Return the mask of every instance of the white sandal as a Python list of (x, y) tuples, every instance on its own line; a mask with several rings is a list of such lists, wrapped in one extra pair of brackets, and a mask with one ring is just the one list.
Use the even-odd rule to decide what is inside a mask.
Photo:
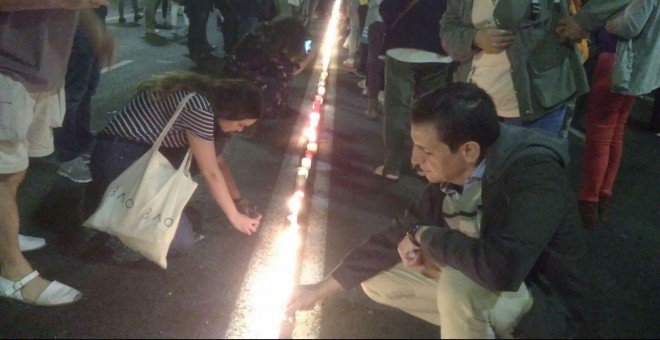
[(39, 275), (38, 271), (35, 270), (19, 281), (12, 281), (2, 277), (0, 277), (0, 298), (6, 298), (16, 300), (24, 303), (42, 306), (55, 306), (73, 303), (81, 299), (82, 295), (80, 292), (75, 289), (53, 280), (42, 292), (35, 303), (27, 301), (24, 299), (20, 290), (27, 284)]

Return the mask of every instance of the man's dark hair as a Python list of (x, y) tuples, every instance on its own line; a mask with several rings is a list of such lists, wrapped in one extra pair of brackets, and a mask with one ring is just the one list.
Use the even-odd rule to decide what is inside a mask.
[(472, 83), (451, 83), (441, 88), (423, 95), (414, 102), (411, 111), (411, 120), (413, 124), (421, 124), (432, 123), (436, 129), (438, 139), (449, 146), (452, 153), (456, 151), (459, 146), (469, 141), (477, 142), (483, 151), (495, 142), (499, 135), (499, 122), (494, 104), (490, 96), (482, 89)]

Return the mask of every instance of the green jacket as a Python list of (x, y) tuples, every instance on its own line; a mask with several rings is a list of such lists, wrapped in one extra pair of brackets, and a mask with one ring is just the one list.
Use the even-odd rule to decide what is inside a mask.
[[(512, 30), (516, 39), (510, 44), (506, 51), (510, 63), (514, 88), (518, 102), (521, 118), (528, 121), (536, 119), (564, 104), (570, 99), (588, 92), (588, 82), (578, 54), (573, 47), (562, 45), (554, 31), (558, 20), (568, 13), (569, 0), (562, 0), (562, 4), (555, 4), (553, 0), (540, 0), (540, 14), (534, 19), (531, 15), (531, 1), (509, 0), (499, 0), (493, 14), (498, 28)], [(467, 81), (472, 67), (472, 59), (480, 50), (473, 45), (473, 38), (477, 31), (472, 22), (473, 0), (449, 0), (447, 10), (441, 20), (440, 34), (443, 47), (455, 61), (461, 62), (454, 77), (456, 81)]]

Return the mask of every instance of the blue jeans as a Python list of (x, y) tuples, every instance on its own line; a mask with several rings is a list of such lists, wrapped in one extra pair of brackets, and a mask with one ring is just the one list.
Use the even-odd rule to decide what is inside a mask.
[[(88, 185), (86, 190), (84, 207), (86, 216), (90, 216), (99, 205), (106, 190), (112, 181), (150, 149), (150, 145), (137, 143), (118, 138), (101, 135), (97, 139), (92, 151), (90, 162), (90, 169), (93, 181)], [(177, 230), (169, 249), (168, 256), (179, 255), (185, 253), (191, 249), (194, 243), (194, 236), (191, 222), (187, 215), (183, 212)], [(182, 158), (188, 148), (180, 148), (176, 149), (170, 149), (168, 153), (173, 153)], [(176, 167), (180, 162), (172, 162)]]
[(558, 136), (564, 124), (564, 120), (566, 115), (567, 109), (566, 105), (561, 105), (561, 106), (547, 113), (543, 116), (533, 121), (524, 121), (520, 118), (505, 118), (501, 121), (506, 124), (543, 130), (554, 136)]
[(61, 128), (54, 129), (54, 140), (58, 161), (63, 162), (73, 159), (84, 153), (89, 151), (93, 140), (93, 136), (90, 131), (91, 109), (91, 100), (98, 86), (100, 78), (100, 65), (86, 33), (79, 27), (76, 31), (67, 70), (65, 87), (66, 105), (66, 112)]

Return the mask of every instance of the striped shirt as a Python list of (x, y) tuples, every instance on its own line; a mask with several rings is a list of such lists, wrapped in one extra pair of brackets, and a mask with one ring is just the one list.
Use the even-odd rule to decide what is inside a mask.
[[(187, 90), (179, 90), (163, 100), (154, 100), (150, 98), (146, 91), (142, 91), (132, 98), (108, 124), (101, 133), (107, 135), (118, 136), (133, 141), (153, 145), (173, 115), (181, 101), (191, 92)], [(186, 135), (188, 131), (203, 140), (214, 141), (215, 118), (209, 100), (201, 94), (196, 94), (186, 103), (181, 113), (164, 139), (162, 146), (169, 148), (184, 147), (189, 145)]]

